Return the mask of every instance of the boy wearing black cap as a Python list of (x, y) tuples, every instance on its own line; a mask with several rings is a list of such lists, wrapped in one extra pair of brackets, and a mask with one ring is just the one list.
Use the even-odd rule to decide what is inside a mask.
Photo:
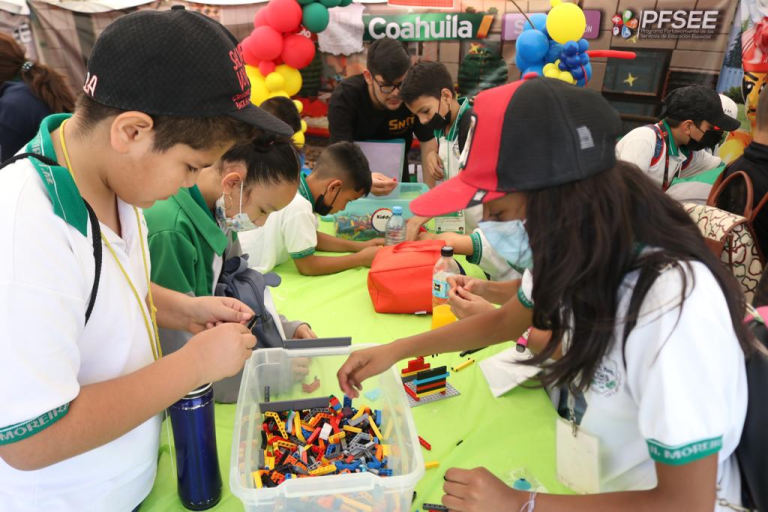
[[(161, 411), (198, 386), (238, 373), (256, 342), (244, 324), (253, 313), (237, 300), (218, 298), (192, 298), (151, 284), (146, 225), (141, 210), (195, 183), (197, 170), (217, 161), (230, 146), (256, 128), (291, 135), (289, 127), (249, 103), (250, 87), (236, 39), (220, 24), (182, 7), (166, 11), (141, 11), (118, 18), (97, 40), (88, 64), (88, 74), (74, 115), (55, 115), (44, 119), (39, 133), (22, 151), (39, 156), (19, 158), (0, 173), (0, 235), (6, 242), (0, 250), (0, 351), (0, 500), (3, 510), (134, 510), (148, 494), (155, 478)], [(157, 325), (197, 333), (183, 349), (160, 360)]]
[[(328, 108), (328, 117), (331, 142), (404, 139), (406, 146), (406, 156), (411, 147), (414, 133), (422, 144), (421, 150), (424, 173), (428, 173), (427, 155), (438, 150), (432, 131), (422, 126), (399, 97), (399, 89), (411, 64), (411, 59), (403, 43), (393, 39), (383, 38), (372, 43), (367, 52), (366, 70), (361, 74), (346, 79), (334, 89)], [(396, 182), (379, 173), (373, 173), (373, 195), (386, 195), (394, 189)], [(408, 166), (406, 157), (402, 173), (402, 181), (408, 181)]]
[(720, 98), (714, 90), (703, 86), (694, 85), (680, 88), (673, 91), (667, 96), (661, 122), (656, 125), (644, 126), (634, 129), (621, 139), (616, 147), (617, 159), (635, 164), (666, 191), (674, 178), (692, 176), (722, 165), (721, 160), (703, 150), (713, 147), (722, 140), (724, 133), (734, 131), (740, 127), (740, 122), (724, 112)]

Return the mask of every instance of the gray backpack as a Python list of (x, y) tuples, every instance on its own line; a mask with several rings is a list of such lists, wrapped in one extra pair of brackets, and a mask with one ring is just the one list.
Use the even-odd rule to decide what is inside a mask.
[[(249, 306), (254, 312), (255, 316), (249, 324), (251, 331), (257, 338), (257, 348), (283, 348), (284, 340), (272, 315), (265, 306), (265, 290), (267, 286), (276, 287), (281, 283), (281, 278), (275, 273), (262, 274), (248, 267), (247, 254), (228, 259), (224, 265), (213, 295), (235, 298)], [(217, 401), (224, 403), (236, 403), (242, 376), (242, 371), (236, 375), (222, 380), (213, 384), (214, 394)]]

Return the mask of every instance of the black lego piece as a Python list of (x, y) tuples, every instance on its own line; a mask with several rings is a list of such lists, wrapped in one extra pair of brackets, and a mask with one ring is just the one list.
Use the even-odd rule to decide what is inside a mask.
[(422, 506), (425, 512), (427, 511), (430, 512), (446, 512), (450, 509), (442, 505), (425, 503)]
[(418, 372), (417, 376), (417, 380), (422, 380), (441, 375), (447, 373), (447, 366), (442, 366), (432, 369), (425, 370)]

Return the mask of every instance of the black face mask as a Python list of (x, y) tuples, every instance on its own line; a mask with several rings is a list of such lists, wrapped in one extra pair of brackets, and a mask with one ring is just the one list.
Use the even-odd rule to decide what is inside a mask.
[(450, 107), (445, 117), (439, 114), (440, 106), (443, 102), (439, 102), (437, 111), (432, 118), (425, 126), (428, 130), (433, 131), (444, 130), (446, 126), (450, 124), (451, 114)]
[(721, 143), (724, 137), (724, 132), (710, 129), (697, 141), (692, 138), (690, 140), (686, 145), (687, 148), (692, 151), (697, 151), (706, 149), (710, 149), (714, 150), (717, 145)]
[(326, 205), (324, 201), (324, 197), (325, 193), (321, 194), (316, 200), (314, 206), (314, 211), (321, 216), (325, 216), (329, 214), (333, 208), (333, 204), (337, 198), (341, 189), (339, 188), (336, 193), (330, 205)]

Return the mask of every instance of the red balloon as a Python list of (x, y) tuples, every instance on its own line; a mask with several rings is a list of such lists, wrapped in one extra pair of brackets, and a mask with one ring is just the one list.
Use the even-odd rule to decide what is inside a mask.
[(276, 66), (273, 61), (263, 61), (258, 64), (259, 70), (264, 77), (275, 71)]
[(293, 34), (285, 37), (281, 57), (285, 64), (297, 69), (301, 69), (309, 65), (312, 61), (315, 55), (315, 46), (313, 42), (304, 36), (297, 34)]
[(261, 26), (265, 26), (269, 24), (267, 17), (267, 13), (268, 9), (267, 7), (261, 7), (256, 13), (254, 19), (254, 28), (257, 28)]
[(255, 44), (254, 40), (252, 36), (247, 36), (240, 44), (242, 54), (246, 64), (253, 66), (257, 66), (260, 61), (260, 59), (252, 53), (252, 49)]
[(299, 26), (302, 20), (303, 11), (296, 0), (270, 0), (266, 10), (266, 18), (270, 25), (276, 30), (280, 32), (291, 32), (296, 30)]
[(249, 52), (260, 61), (271, 61), (280, 55), (283, 49), (283, 35), (270, 26), (262, 26), (255, 28), (250, 37), (252, 41)]

